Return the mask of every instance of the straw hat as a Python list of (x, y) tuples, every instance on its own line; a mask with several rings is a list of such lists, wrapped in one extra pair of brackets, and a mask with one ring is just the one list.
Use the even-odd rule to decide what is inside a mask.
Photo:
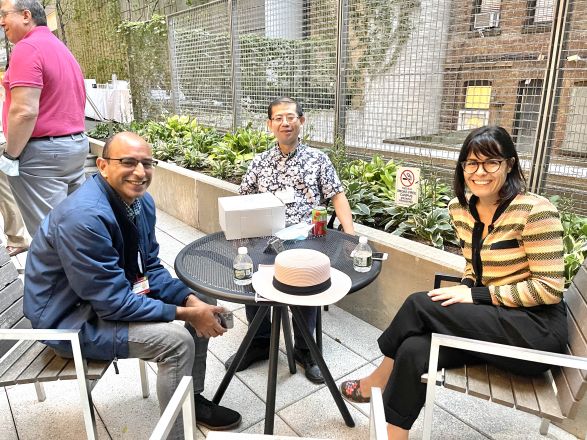
[(282, 252), (277, 255), (274, 266), (260, 267), (258, 271), (253, 274), (252, 283), (256, 292), (267, 299), (274, 301), (292, 305), (317, 306), (332, 304), (343, 298), (351, 288), (351, 281), (350, 277), (337, 269), (331, 268), (329, 257), (321, 252), (309, 249), (290, 249)]

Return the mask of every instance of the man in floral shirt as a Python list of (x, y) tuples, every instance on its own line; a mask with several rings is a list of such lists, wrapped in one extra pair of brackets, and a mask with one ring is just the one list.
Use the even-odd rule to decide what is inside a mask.
[[(312, 208), (325, 204), (329, 198), (332, 202), (337, 216), (345, 233), (354, 234), (351, 210), (342, 185), (331, 162), (326, 154), (299, 142), (299, 132), (305, 121), (301, 105), (289, 97), (281, 97), (271, 102), (268, 108), (268, 128), (275, 136), (277, 143), (273, 148), (255, 157), (251, 163), (239, 189), (240, 194), (270, 192), (275, 194), (286, 204), (286, 223), (290, 225), (310, 220)], [(268, 315), (262, 323), (237, 371), (245, 370), (254, 362), (268, 359), (271, 325)], [(294, 321), (294, 358), (304, 367), (306, 378), (315, 383), (324, 383), (321, 372), (312, 357)], [(309, 332), (314, 335), (318, 307), (301, 307)], [(258, 310), (258, 306), (246, 306), (247, 319), (250, 323)], [(233, 354), (226, 363), (227, 369), (234, 359)]]

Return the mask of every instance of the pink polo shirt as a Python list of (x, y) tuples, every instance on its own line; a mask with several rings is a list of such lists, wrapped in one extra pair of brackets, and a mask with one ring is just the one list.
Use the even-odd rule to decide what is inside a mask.
[(45, 26), (36, 26), (25, 37), (14, 46), (9, 62), (9, 67), (2, 82), (6, 92), (6, 97), (3, 109), (2, 120), (5, 133), (11, 130), (7, 121), (8, 110), (11, 102), (11, 89), (18, 86), (42, 89), (39, 104), (39, 115), (31, 137), (59, 136), (77, 133), (84, 131), (85, 87), (81, 68), (68, 48)]

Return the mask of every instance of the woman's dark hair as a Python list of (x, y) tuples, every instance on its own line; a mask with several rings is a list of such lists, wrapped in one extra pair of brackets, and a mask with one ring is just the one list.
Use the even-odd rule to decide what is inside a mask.
[(505, 182), (499, 192), (499, 203), (526, 191), (526, 181), (521, 169), (519, 158), (512, 139), (508, 132), (504, 128), (497, 126), (484, 126), (471, 131), (464, 141), (458, 159), (455, 171), (454, 182), (453, 186), (455, 194), (462, 206), (466, 207), (468, 204), (465, 195), (466, 186), (465, 183), (464, 172), (461, 163), (467, 159), (472, 152), (477, 156), (484, 156), (488, 158), (501, 158), (508, 159), (508, 165), (511, 166), (511, 171), (507, 174)]

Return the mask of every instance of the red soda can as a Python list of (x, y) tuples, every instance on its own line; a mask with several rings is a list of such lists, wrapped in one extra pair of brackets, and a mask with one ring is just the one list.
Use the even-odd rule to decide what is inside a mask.
[(322, 206), (318, 206), (313, 208), (311, 218), (313, 226), (313, 236), (322, 236), (326, 235), (327, 216), (327, 212), (326, 207)]

